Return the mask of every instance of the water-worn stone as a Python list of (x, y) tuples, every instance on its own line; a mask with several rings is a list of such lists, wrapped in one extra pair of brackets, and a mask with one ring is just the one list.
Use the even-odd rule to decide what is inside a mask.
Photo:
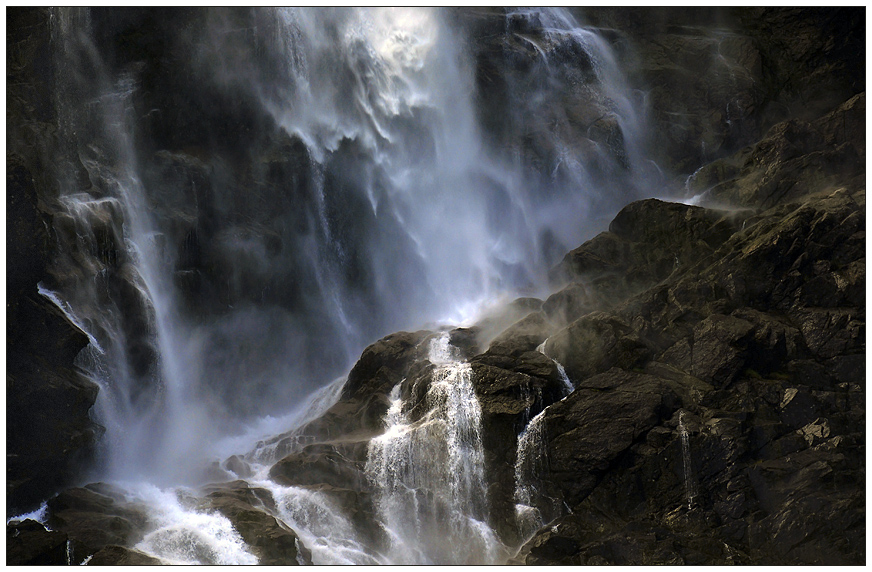
[(91, 554), (108, 545), (133, 546), (142, 538), (147, 521), (147, 517), (144, 508), (127, 502), (122, 493), (110, 486), (98, 483), (81, 488), (66, 489), (48, 502), (49, 514), (48, 524), (52, 529), (67, 533), (78, 554)]
[(295, 533), (284, 525), (264, 509), (272, 505), (272, 497), (268, 491), (251, 487), (244, 481), (236, 481), (227, 484), (213, 485), (204, 489), (205, 497), (201, 502), (203, 508), (217, 511), (230, 520), (234, 528), (258, 560), (259, 565), (298, 565), (298, 539)]
[(95, 552), (87, 563), (90, 566), (151, 566), (163, 564), (160, 560), (143, 553), (137, 550), (115, 545), (108, 545)]

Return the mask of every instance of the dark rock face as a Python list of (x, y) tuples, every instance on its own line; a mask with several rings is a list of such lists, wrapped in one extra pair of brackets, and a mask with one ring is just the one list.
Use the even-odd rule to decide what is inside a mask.
[(82, 558), (110, 545), (125, 546), (133, 546), (142, 538), (147, 520), (146, 515), (142, 508), (127, 502), (122, 492), (110, 486), (97, 483), (78, 488), (65, 490), (49, 502), (50, 517), (48, 523), (51, 528), (67, 534), (76, 551)]
[(91, 566), (148, 566), (159, 565), (163, 563), (156, 559), (136, 550), (114, 545), (109, 545), (97, 551), (87, 563)]
[(10, 34), (7, 39), (15, 54), (6, 70), (9, 84), (7, 182), (7, 515), (18, 514), (37, 507), (39, 502), (69, 483), (80, 469), (92, 459), (95, 441), (103, 429), (89, 419), (88, 411), (96, 399), (97, 386), (81, 375), (74, 365), (75, 357), (87, 343), (87, 338), (56, 306), (39, 294), (37, 285), (41, 282), (50, 287), (52, 281), (51, 268), (56, 236), (52, 236), (51, 168), (43, 163), (55, 148), (51, 125), (52, 113), (50, 106), (40, 106), (50, 101), (48, 12), (40, 9), (12, 9), (9, 14)]
[(605, 373), (585, 379), (582, 385), (565, 400), (552, 406), (546, 415), (546, 431), (549, 436), (548, 453), (552, 469), (549, 484), (558, 489), (566, 502), (573, 506), (590, 494), (603, 474), (608, 471), (618, 458), (652, 429), (669, 417), (679, 401), (664, 381), (651, 375), (632, 373), (615, 368)]
[(12, 525), (7, 525), (6, 565), (67, 565), (67, 550), (68, 538), (66, 534), (56, 531), (49, 531), (41, 524), (33, 520), (26, 520), (20, 523)]
[[(566, 501), (569, 512), (535, 536), (521, 552), (528, 564), (592, 564), (861, 563), (865, 560), (864, 431), (864, 408), (854, 400), (864, 394), (865, 374), (858, 366), (865, 361), (865, 302), (859, 292), (865, 285), (865, 190), (854, 185), (864, 177), (862, 168), (838, 166), (838, 179), (846, 185), (822, 191), (812, 176), (795, 193), (749, 199), (744, 205), (763, 205), (711, 242), (674, 242), (683, 235), (679, 227), (668, 250), (679, 252), (686, 244), (685, 263), (649, 278), (640, 292), (613, 303), (610, 310), (587, 313), (549, 337), (545, 350), (565, 365), (577, 388), (569, 398), (546, 409), (549, 439), (550, 480)], [(603, 271), (602, 265), (580, 263), (564, 275), (591, 285)], [(611, 249), (610, 266), (639, 264), (632, 249)], [(786, 178), (775, 155), (758, 162), (776, 184)], [(795, 151), (787, 161), (804, 162), (817, 152), (814, 146)], [(643, 243), (661, 243), (641, 225), (632, 225)], [(574, 252), (595, 252), (604, 241), (602, 236)], [(649, 208), (657, 221), (657, 203), (631, 205), (626, 210)], [(862, 99), (854, 98), (839, 110), (859, 105)], [(612, 223), (612, 233), (623, 225)]]

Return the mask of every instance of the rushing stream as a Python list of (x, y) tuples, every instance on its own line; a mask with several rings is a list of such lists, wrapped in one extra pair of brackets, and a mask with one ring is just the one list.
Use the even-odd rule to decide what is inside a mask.
[[(396, 385), (381, 435), (370, 440), (365, 470), (385, 544), (368, 546), (350, 516), (323, 491), (274, 483), (267, 469), (285, 453), (271, 437), (303, 426), (338, 399), (345, 375), (367, 345), (390, 332), (430, 324), (469, 323), (482, 305), (498, 297), (545, 293), (547, 270), (567, 250), (600, 229), (601, 219), (642, 192), (651, 164), (645, 158), (645, 113), (638, 95), (629, 91), (611, 45), (564, 10), (531, 9), (495, 14), (500, 48), (487, 53), (507, 67), (502, 120), (497, 128), (480, 118), (494, 112), (480, 97), (470, 40), (451, 12), (428, 9), (273, 9), (248, 12), (209, 10), (185, 34), (161, 39), (182, 63), (149, 75), (104, 47), (110, 35), (131, 33), (120, 15), (70, 7), (52, 12), (59, 136), (69, 142), (57, 216), (61, 278), (39, 290), (87, 333), (90, 343), (77, 362), (101, 387), (93, 415), (106, 430), (91, 479), (117, 483), (133, 501), (149, 507), (149, 531), (135, 548), (171, 563), (251, 564), (257, 560), (227, 520), (185, 501), (191, 488), (207, 480), (209, 464), (239, 453), (252, 465), (248, 482), (272, 493), (275, 517), (296, 532), (315, 563), (376, 563), (492, 564), (505, 562), (517, 547), (507, 547), (491, 527), (480, 417), (470, 368), (441, 335), (431, 340), (432, 379), (415, 418)], [(536, 472), (542, 470), (540, 414), (520, 435), (516, 499), (525, 537), (557, 510), (536, 489)], [(193, 101), (200, 114), (169, 132), (154, 101), (172, 101), (163, 88)], [(563, 112), (592, 116), (585, 132), (573, 131)], [(226, 132), (220, 122), (239, 116), (250, 118)], [(161, 88), (160, 73), (172, 75), (171, 85)], [(582, 103), (564, 110), (570, 96)]]

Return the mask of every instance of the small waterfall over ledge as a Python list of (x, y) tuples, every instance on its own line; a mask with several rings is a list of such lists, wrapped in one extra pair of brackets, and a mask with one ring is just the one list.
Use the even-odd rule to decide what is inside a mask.
[(488, 523), (487, 489), (481, 433), (481, 412), (473, 388), (471, 367), (456, 357), (449, 343), (449, 335), (444, 333), (430, 341), (429, 360), (435, 365), (424, 401), (426, 412), (415, 422), (409, 418), (408, 411), (415, 404), (405, 402), (400, 395), (402, 382), (391, 390), (391, 405), (385, 420), (385, 433), (370, 442), (366, 468), (367, 477), (375, 490), (379, 519), (389, 538), (388, 560), (395, 563), (462, 564), (494, 564), (499, 562), (504, 549)]

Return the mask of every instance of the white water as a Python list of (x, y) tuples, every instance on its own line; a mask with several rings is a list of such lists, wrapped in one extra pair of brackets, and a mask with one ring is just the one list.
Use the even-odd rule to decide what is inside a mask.
[(277, 516), (297, 533), (302, 543), (311, 553), (312, 563), (318, 565), (357, 564), (361, 565), (384, 564), (389, 563), (371, 554), (371, 550), (358, 541), (359, 532), (338, 507), (326, 494), (300, 487), (285, 487), (268, 480), (254, 480), (253, 485), (263, 487), (270, 491), (277, 505)]
[(559, 376), (563, 384), (565, 395), (571, 394), (576, 389), (565, 370), (564, 366), (546, 353), (546, 346), (548, 341), (546, 338), (535, 350), (551, 359), (558, 371)]
[(429, 359), (435, 366), (425, 399), (426, 411), (420, 419), (412, 421), (406, 411), (414, 405), (404, 402), (400, 395), (402, 382), (391, 391), (391, 404), (385, 419), (385, 433), (370, 442), (366, 467), (366, 474), (375, 492), (379, 518), (390, 541), (386, 556), (390, 562), (406, 564), (496, 564), (505, 556), (503, 547), (488, 524), (487, 486), (484, 471), (484, 457), (481, 439), (481, 412), (473, 389), (471, 366), (457, 359), (448, 343), (448, 334), (444, 334), (431, 340)]
[[(287, 439), (274, 439), (316, 418), (339, 397), (341, 380), (318, 395), (315, 390), (348, 369), (366, 344), (384, 334), (436, 320), (460, 321), (494, 297), (541, 290), (550, 260), (542, 237), (548, 232), (562, 249), (575, 246), (591, 231), (583, 223), (629, 197), (612, 197), (596, 187), (587, 167), (592, 158), (577, 150), (565, 121), (550, 141), (557, 154), (541, 169), (517, 150), (538, 113), (555, 106), (569, 85), (550, 49), (565, 44), (590, 56), (593, 76), (584, 89), (622, 128), (621, 160), (643, 176), (644, 118), (629, 93), (608, 45), (562, 10), (524, 10), (506, 14), (506, 39), (515, 38), (508, 22), (519, 19), (537, 23), (541, 30), (534, 76), (513, 79), (512, 139), (505, 148), (489, 145), (479, 126), (473, 61), (445, 12), (425, 8), (346, 10), (279, 9), (257, 13), (266, 24), (254, 47), (274, 59), (227, 65), (241, 47), (222, 25), (223, 12), (212, 11), (195, 61), (217, 79), (252, 93), (285, 133), (302, 141), (308, 156), (300, 208), (309, 210), (310, 233), (281, 235), (287, 249), (305, 253), (295, 275), (312, 277), (303, 314), (273, 305), (222, 308), (193, 320), (175, 282), (175, 226), (197, 219), (204, 204), (184, 204), (175, 211), (163, 204), (176, 190), (151, 187), (136, 138), (140, 131), (136, 94), (140, 87), (134, 71), (111, 72), (90, 37), (92, 25), (87, 10), (53, 11), (54, 39), (60, 60), (57, 105), (62, 136), (70, 141), (95, 187), (84, 193), (72, 180), (60, 180), (62, 207), (73, 223), (69, 257), (78, 265), (58, 291), (40, 290), (90, 336), (78, 363), (101, 386), (94, 417), (107, 428), (94, 480), (124, 480), (131, 494), (150, 507), (153, 529), (137, 547), (168, 562), (252, 563), (252, 555), (222, 516), (202, 513), (180, 500), (178, 485), (198, 483), (208, 462), (242, 452), (259, 475), (250, 481), (273, 492), (279, 517), (297, 531), (316, 563), (501, 563), (508, 553), (490, 526), (478, 404), (472, 391), (472, 368), (455, 357), (445, 336), (434, 339), (429, 358), (436, 367), (425, 398), (426, 414), (412, 421), (398, 385), (392, 395), (384, 434), (371, 442), (366, 469), (388, 545), (382, 554), (365, 545), (347, 516), (322, 492), (270, 483), (262, 469), (289, 452)], [(142, 308), (143, 324), (127, 315), (133, 302), (110, 288), (101, 231), (113, 236), (126, 261), (119, 273)], [(227, 251), (242, 274), (257, 248), (239, 237), (233, 222), (221, 220)], [(532, 423), (524, 435), (524, 458), (536, 459), (536, 430)], [(363, 197), (366, 208), (337, 223), (337, 214)], [(345, 275), (351, 263), (363, 264), (367, 284)], [(616, 150), (597, 146), (596, 161), (614, 164)], [(155, 353), (143, 369), (133, 354), (144, 346)], [(252, 350), (276, 342), (278, 347), (264, 358)], [(215, 189), (233, 186), (215, 174)], [(573, 386), (558, 363), (568, 393)], [(354, 170), (342, 181), (349, 161)]]
[(143, 503), (151, 509), (149, 516), (153, 529), (134, 548), (162, 560), (167, 564), (246, 565), (257, 564), (257, 558), (250, 553), (246, 545), (227, 519), (218, 513), (208, 513), (195, 510), (191, 505), (196, 502), (192, 495), (187, 499), (181, 497), (184, 491), (164, 491), (148, 485), (138, 485), (135, 490), (138, 498), (132, 499)]
[(48, 529), (47, 525), (48, 511), (47, 503), (43, 502), (36, 510), (7, 518), (7, 525), (19, 523), (28, 520), (32, 520), (38, 522)]
[(559, 515), (559, 501), (545, 495), (543, 488), (548, 469), (548, 458), (544, 418), (547, 408), (534, 417), (519, 436), (514, 470), (515, 480), (515, 490), (514, 495), (516, 520), (522, 545), (531, 538), (536, 531)]

